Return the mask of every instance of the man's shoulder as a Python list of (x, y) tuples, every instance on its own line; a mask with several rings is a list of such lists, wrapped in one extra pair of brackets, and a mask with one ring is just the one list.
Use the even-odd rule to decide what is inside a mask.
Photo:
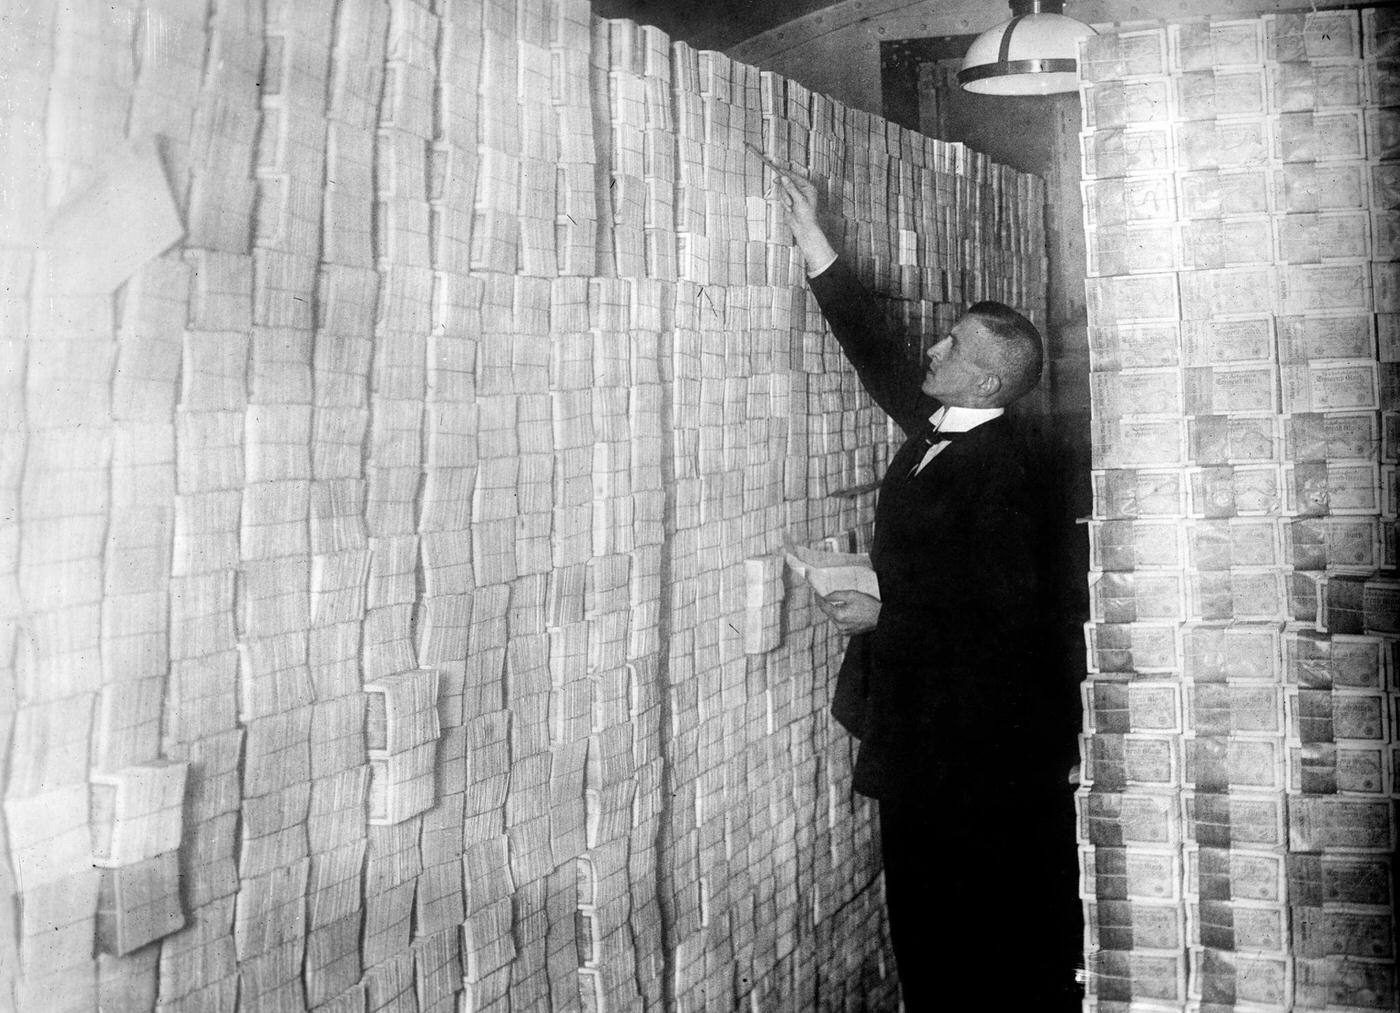
[(1007, 416), (1002, 416), (978, 427), (982, 437), (977, 444), (976, 469), (989, 488), (1003, 490), (1016, 495), (1033, 495), (1037, 479), (1029, 449), (1016, 433)]
[(977, 434), (979, 450), (984, 454), (1008, 458), (1019, 458), (1023, 456), (1024, 445), (1013, 428), (1009, 416), (1004, 414), (993, 418), (975, 427), (971, 432)]

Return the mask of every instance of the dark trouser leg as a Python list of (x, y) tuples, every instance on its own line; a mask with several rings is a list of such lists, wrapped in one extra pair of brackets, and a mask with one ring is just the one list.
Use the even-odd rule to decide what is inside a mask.
[(916, 816), (895, 802), (882, 800), (879, 804), (880, 823), (887, 913), (902, 996), (909, 1013), (933, 1008), (937, 972), (921, 944), (921, 938), (925, 933), (924, 920), (930, 916), (932, 899), (927, 889), (932, 879), (920, 870), (919, 829)]
[[(1080, 1008), (1072, 973), (1080, 945), (1075, 892), (1072, 814), (1059, 813), (1058, 804), (1041, 808), (1042, 817), (1032, 820), (1024, 809), (1008, 818), (995, 811), (956, 814), (931, 803), (882, 800), (880, 810), (888, 918), (907, 1013), (966, 1013), (973, 1010), (1004, 1010), (1008, 1013), (1059, 1013)], [(1072, 804), (1067, 789), (1055, 802), (1067, 807)]]

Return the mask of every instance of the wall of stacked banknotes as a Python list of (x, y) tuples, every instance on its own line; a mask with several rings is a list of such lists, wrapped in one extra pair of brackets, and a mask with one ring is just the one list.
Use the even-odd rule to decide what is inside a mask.
[(599, 22), (581, 0), (124, 0), (9, 6), (4, 14), (0, 334), (0, 1006), (32, 1010), (504, 1011), (890, 1009), (894, 997), (870, 804), (849, 793), (851, 746), (825, 713), (841, 642), (779, 560), (784, 542), (862, 546), (893, 434), (825, 334), (754, 147), (811, 171), (849, 224), (839, 241), (910, 331), (946, 325), (961, 304), (988, 296), (1043, 314), (1040, 183), (630, 21)]
[(1395, 576), (1400, 390), (1400, 17), (1380, 7), (1126, 28), (1089, 39), (1082, 53), (1083, 157), (1094, 449), (1091, 599), (1079, 822), (1091, 1010), (1351, 1011), (1396, 1009), (1395, 876), (1400, 585)]

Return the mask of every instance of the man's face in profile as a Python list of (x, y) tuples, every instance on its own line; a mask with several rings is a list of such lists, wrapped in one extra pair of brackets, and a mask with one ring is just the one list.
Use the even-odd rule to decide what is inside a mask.
[(929, 363), (921, 388), (924, 394), (936, 398), (943, 404), (957, 406), (979, 406), (984, 403), (980, 385), (994, 371), (984, 364), (991, 361), (990, 346), (995, 339), (977, 317), (965, 316), (957, 321), (946, 336), (928, 349), (926, 353)]

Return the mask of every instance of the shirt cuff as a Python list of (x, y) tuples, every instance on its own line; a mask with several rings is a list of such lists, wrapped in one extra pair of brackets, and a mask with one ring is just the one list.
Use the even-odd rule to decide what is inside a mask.
[(823, 260), (812, 264), (807, 267), (806, 275), (809, 279), (814, 278), (822, 274), (832, 266), (838, 258), (838, 255), (833, 254)]

